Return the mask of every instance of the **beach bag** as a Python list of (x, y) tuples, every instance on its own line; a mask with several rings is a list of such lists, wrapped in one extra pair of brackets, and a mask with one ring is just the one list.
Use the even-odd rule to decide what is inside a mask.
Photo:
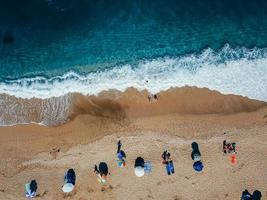
[(145, 162), (144, 165), (144, 169), (145, 173), (151, 173), (152, 169), (152, 166), (150, 162)]
[(118, 159), (117, 162), (118, 166), (121, 167), (125, 167), (126, 164), (124, 160), (120, 159), (122, 160)]
[(170, 175), (174, 173), (174, 166), (172, 161), (170, 161), (166, 163), (166, 170), (168, 175)]

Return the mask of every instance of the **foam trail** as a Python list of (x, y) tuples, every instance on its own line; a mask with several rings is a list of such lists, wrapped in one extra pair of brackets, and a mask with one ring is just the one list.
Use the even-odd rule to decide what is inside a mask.
[(146, 89), (154, 93), (173, 87), (191, 86), (206, 87), (210, 89), (219, 91), (225, 94), (236, 94), (259, 100), (267, 101), (267, 49), (255, 49), (238, 48), (234, 49), (227, 45), (219, 51), (216, 52), (208, 48), (201, 53), (196, 55), (194, 54), (176, 58), (171, 58), (167, 57), (144, 61), (140, 61), (136, 66), (128, 65), (118, 66), (108, 70), (82, 75), (73, 72), (69, 72), (61, 76), (54, 77), (49, 79), (42, 77), (27, 78), (3, 82), (0, 83), (0, 93), (5, 93), (23, 98), (43, 98), (58, 97), (70, 93), (78, 92), (84, 95), (96, 95), (104, 90), (115, 89), (122, 91), (129, 87), (134, 87), (140, 90)]
[(72, 95), (67, 95), (45, 99), (44, 100), (38, 99), (32, 99), (30, 100), (18, 98), (12, 96), (6, 95), (0, 95), (0, 126), (13, 125), (18, 124), (37, 123), (45, 125), (56, 125), (61, 124), (67, 121), (68, 113), (72, 103), (73, 97)]

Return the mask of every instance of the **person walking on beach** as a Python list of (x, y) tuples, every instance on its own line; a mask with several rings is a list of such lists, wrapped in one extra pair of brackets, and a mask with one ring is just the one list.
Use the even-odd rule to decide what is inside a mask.
[(37, 188), (37, 184), (36, 180), (31, 180), (31, 182), (26, 184), (25, 185), (25, 194), (27, 198), (32, 198), (36, 197), (37, 190), (38, 186)]
[(119, 167), (124, 167), (126, 164), (126, 155), (124, 151), (122, 150), (121, 149), (122, 144), (120, 140), (119, 140), (117, 144), (117, 162)]

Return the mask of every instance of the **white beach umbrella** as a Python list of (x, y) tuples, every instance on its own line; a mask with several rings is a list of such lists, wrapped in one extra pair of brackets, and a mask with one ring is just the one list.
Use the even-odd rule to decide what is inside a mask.
[(137, 177), (141, 177), (144, 176), (145, 173), (144, 168), (139, 166), (140, 167), (136, 167), (135, 170), (135, 174)]
[(67, 193), (71, 192), (74, 188), (74, 185), (71, 183), (66, 183), (62, 188), (63, 192)]

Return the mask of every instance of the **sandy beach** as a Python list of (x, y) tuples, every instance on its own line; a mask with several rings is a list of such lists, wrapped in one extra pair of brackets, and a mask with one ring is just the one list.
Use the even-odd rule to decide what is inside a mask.
[[(36, 124), (30, 124), (0, 127), (0, 200), (25, 199), (24, 190), (24, 184), (34, 178), (38, 181), (38, 199), (58, 200), (65, 199), (85, 200), (90, 199), (126, 199), (139, 200), (151, 199), (182, 200), (227, 199), (232, 200), (239, 199), (243, 190), (247, 189), (251, 192), (257, 189), (262, 193), (263, 199), (267, 199), (266, 195), (267, 181), (266, 171), (267, 161), (267, 103), (233, 95), (223, 95), (218, 92), (205, 89), (183, 87), (185, 88), (173, 88), (167, 91), (159, 92), (157, 100), (148, 101), (148, 91), (139, 92), (135, 89), (131, 88), (124, 92), (113, 91), (103, 92), (97, 96), (83, 96), (79, 94), (73, 94), (72, 106), (68, 114), (68, 122), (61, 125), (48, 127)], [(63, 177), (68, 168), (74, 168), (77, 175), (77, 184), (74, 192), (67, 196), (62, 193)], [(152, 163), (152, 172), (139, 179), (134, 174), (134, 161), (137, 156), (141, 156)], [(195, 172), (192, 167), (191, 152), (191, 145), (194, 141), (198, 143), (201, 151), (204, 170), (200, 173)], [(102, 161), (107, 162), (110, 172), (107, 183), (102, 186), (97, 180), (93, 170), (94, 165)], [(222, 151), (222, 140), (237, 142), (237, 164), (231, 164), (229, 155), (224, 155)], [(161, 154), (166, 148), (171, 152), (175, 168), (175, 174), (168, 176), (161, 161)], [(122, 141), (124, 149), (127, 155), (126, 168), (118, 168), (116, 161), (116, 144), (119, 139)], [(33, 112), (32, 118), (37, 117), (38, 113)], [(32, 100), (22, 100), (26, 102)]]

